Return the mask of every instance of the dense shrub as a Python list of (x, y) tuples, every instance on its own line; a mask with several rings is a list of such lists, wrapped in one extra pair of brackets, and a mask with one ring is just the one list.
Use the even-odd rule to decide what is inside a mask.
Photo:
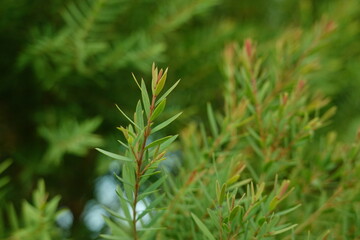
[[(86, 239), (90, 238), (125, 239), (355, 239), (359, 236), (359, 156), (358, 109), (359, 70), (359, 6), (356, 0), (343, 1), (230, 1), (203, 0), (175, 1), (51, 1), (45, 11), (41, 1), (17, 2), (4, 0), (0, 4), (0, 11), (6, 17), (0, 22), (3, 50), (0, 113), (0, 239)], [(92, 229), (85, 223), (96, 210), (104, 216), (105, 225)], [(107, 202), (98, 196), (104, 191), (118, 194)], [(99, 185), (106, 178), (118, 186), (108, 189)], [(170, 69), (163, 70), (154, 65), (150, 73), (152, 62), (169, 65)], [(113, 128), (118, 125), (121, 134), (117, 135)], [(61, 219), (65, 216), (70, 217), (66, 225)], [(118, 104), (120, 115), (116, 113), (114, 102)]]

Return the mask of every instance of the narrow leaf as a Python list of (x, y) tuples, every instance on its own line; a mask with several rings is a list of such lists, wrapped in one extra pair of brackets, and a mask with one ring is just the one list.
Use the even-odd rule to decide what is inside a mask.
[(168, 68), (167, 68), (161, 77), (156, 86), (155, 93), (156, 96), (159, 95), (163, 88), (165, 84), (167, 77)]
[(151, 121), (153, 121), (162, 113), (165, 108), (166, 102), (166, 98), (161, 102), (160, 102), (158, 106), (155, 109), (153, 113), (150, 118)]
[(158, 125), (152, 129), (152, 133), (154, 133), (169, 125), (172, 122), (178, 118), (182, 113), (181, 111), (180, 113), (179, 113), (165, 121)]
[(155, 231), (167, 229), (163, 227), (152, 227), (150, 228), (142, 228), (137, 231)]
[(150, 101), (149, 96), (147, 91), (146, 86), (143, 80), (141, 82), (141, 89), (142, 99), (144, 107), (145, 112), (147, 117), (149, 116), (150, 110)]
[(12, 161), (9, 159), (6, 160), (0, 164), (0, 173), (2, 173), (4, 171), (11, 165)]
[(114, 174), (114, 175), (121, 183), (130, 185), (130, 186), (134, 187), (135, 186), (130, 183), (126, 181), (115, 173)]
[(150, 195), (159, 191), (159, 189), (157, 189), (149, 192), (145, 192), (139, 195), (138, 197), (138, 201), (140, 201), (144, 199), (146, 197)]
[(129, 205), (131, 204), (127, 203), (130, 201), (126, 199), (123, 195), (124, 194), (121, 190), (121, 193), (120, 191), (116, 191), (116, 192), (119, 197), (121, 208), (124, 213), (126, 220), (127, 218), (129, 223), (133, 222), (132, 221), (132, 218), (130, 212)]
[(146, 173), (147, 174), (145, 174), (141, 176), (140, 185), (141, 185), (151, 176), (161, 173), (161, 171), (156, 171), (155, 172), (156, 168), (153, 169), (149, 168)]
[(276, 213), (275, 216), (282, 216), (287, 214), (295, 210), (301, 206), (301, 204), (299, 204), (291, 208), (281, 211)]
[[(144, 194), (146, 194), (150, 192), (152, 192), (157, 189), (158, 189), (160, 185), (164, 182), (167, 176), (165, 175), (163, 176), (153, 183), (146, 189), (144, 191), (140, 196)], [(139, 201), (141, 198), (142, 197), (139, 197)]]
[(153, 211), (154, 207), (156, 207), (163, 199), (165, 195), (166, 194), (161, 194), (163, 195), (157, 196), (152, 202), (151, 200), (150, 204), (145, 211), (142, 212), (138, 215), (137, 220), (141, 219), (144, 215), (145, 216), (148, 212)]
[(7, 212), (9, 219), (9, 224), (11, 228), (11, 230), (15, 231), (19, 229), (19, 224), (16, 213), (15, 208), (13, 204), (9, 204), (7, 208)]
[(116, 103), (116, 106), (118, 109), (126, 119), (130, 122), (136, 127), (139, 129), (141, 128), (136, 124), (135, 123), (132, 119), (131, 121), (131, 117), (130, 119), (120, 108)]
[(210, 128), (212, 133), (214, 137), (217, 137), (219, 133), (218, 127), (216, 121), (212, 107), (211, 106), (209, 102), (207, 105), (207, 111), (208, 117), (210, 124)]
[[(136, 111), (134, 117), (135, 122), (140, 128), (141, 129), (145, 128), (144, 127), (144, 123), (143, 112), (141, 104), (141, 101), (139, 100), (136, 107)], [(138, 131), (139, 133), (139, 130)]]
[(161, 144), (173, 136), (167, 136), (165, 137), (164, 137), (155, 141), (154, 141), (147, 145), (145, 149), (149, 149), (153, 147), (157, 146)]
[(141, 91), (141, 88), (134, 74), (132, 72), (132, 76), (135, 82)]
[(206, 237), (211, 240), (215, 240), (215, 237), (214, 237), (206, 226), (195, 214), (191, 213), (191, 215), (197, 225)]
[(296, 227), (298, 224), (294, 224), (288, 227), (286, 227), (282, 229), (274, 231), (269, 233), (269, 235), (273, 235), (271, 236), (277, 235), (292, 229)]
[(154, 96), (155, 94), (155, 90), (158, 77), (158, 70), (156, 66), (155, 68), (155, 63), (153, 63), (152, 68), (152, 92)]
[(127, 157), (117, 154), (98, 148), (94, 148), (98, 151), (111, 158), (122, 161), (130, 162), (134, 161), (131, 158)]
[(124, 189), (126, 194), (127, 199), (128, 199), (131, 201), (135, 200), (134, 199), (134, 188), (130, 186), (135, 186), (135, 176), (134, 169), (126, 164), (123, 165), (122, 173), (123, 179), (131, 184), (131, 185), (124, 185)]
[(173, 136), (172, 136), (161, 144), (159, 150), (159, 152), (162, 152), (168, 148), (168, 146), (174, 142), (178, 136), (179, 135), (175, 135)]
[[(126, 231), (123, 230), (118, 224), (114, 222), (110, 219), (106, 217), (104, 217), (104, 219), (106, 223), (110, 228), (113, 235), (115, 235), (116, 236), (102, 235), (101, 236), (102, 238), (109, 239), (129, 239), (129, 237), (127, 235)], [(120, 236), (122, 237), (119, 237)]]
[(180, 79), (171, 87), (158, 99), (157, 104), (160, 102), (170, 94), (176, 87), (179, 83), (180, 81)]

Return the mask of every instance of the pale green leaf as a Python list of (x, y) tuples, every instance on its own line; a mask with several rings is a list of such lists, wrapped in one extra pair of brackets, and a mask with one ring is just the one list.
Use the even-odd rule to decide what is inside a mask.
[(197, 225), (206, 237), (211, 240), (215, 240), (215, 237), (214, 237), (206, 226), (195, 214), (191, 213), (191, 215)]
[(140, 99), (137, 104), (135, 113), (134, 117), (135, 123), (139, 126), (140, 130), (138, 128), (138, 132), (144, 128), (144, 123), (143, 112), (141, 104), (141, 103)]
[(152, 129), (152, 133), (154, 133), (162, 129), (167, 126), (172, 122), (178, 118), (182, 113), (181, 111), (180, 113), (179, 113), (165, 121), (158, 125)]
[(147, 91), (146, 86), (143, 80), (141, 82), (141, 89), (142, 99), (144, 107), (145, 112), (147, 117), (149, 116), (150, 110), (150, 101), (149, 96)]
[(124, 117), (137, 128), (141, 130), (141, 128), (130, 118), (122, 111), (120, 107), (116, 104), (117, 109), (121, 112)]
[(147, 145), (145, 149), (149, 149), (153, 147), (157, 146), (163, 143), (170, 138), (174, 136), (166, 136), (166, 137), (156, 140)]
[(132, 162), (133, 160), (131, 158), (127, 157), (117, 154), (98, 148), (94, 148), (98, 151), (111, 158), (122, 161), (128, 162)]
[(171, 87), (158, 99), (156, 104), (158, 104), (160, 102), (170, 94), (175, 88), (179, 83), (180, 81), (180, 79)]

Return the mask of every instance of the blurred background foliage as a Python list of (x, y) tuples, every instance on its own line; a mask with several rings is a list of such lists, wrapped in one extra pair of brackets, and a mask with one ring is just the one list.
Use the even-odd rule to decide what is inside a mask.
[(149, 79), (151, 62), (170, 67), (168, 79), (174, 83), (179, 76), (183, 80), (168, 104), (164, 119), (181, 110), (185, 113), (169, 132), (176, 132), (192, 121), (199, 121), (206, 118), (206, 103), (211, 101), (215, 109), (223, 104), (224, 79), (222, 71), (223, 51), (226, 44), (233, 41), (241, 42), (248, 37), (255, 39), (261, 48), (272, 48), (276, 40), (282, 37), (292, 38), (296, 41), (297, 32), (302, 29), (305, 33), (323, 18), (333, 21), (336, 30), (326, 43), (319, 46), (317, 64), (323, 69), (308, 76), (311, 91), (320, 91), (329, 97), (338, 110), (332, 122), (322, 131), (335, 130), (342, 140), (349, 141), (355, 138), (360, 121), (360, 67), (360, 5), (357, 0), (242, 0), (157, 0), (53, 0), (44, 2), (40, 0), (1, 0), (0, 5), (0, 44), (1, 52), (0, 67), (1, 71), (0, 100), (0, 177), (0, 203), (12, 201), (16, 209), (20, 207), (22, 199), (30, 199), (39, 179), (44, 177), (50, 196), (61, 195), (60, 206), (71, 210), (72, 224), (63, 228), (75, 239), (88, 239), (95, 233), (83, 222), (96, 197), (95, 186), (102, 185), (99, 177), (109, 173), (118, 167), (92, 149), (101, 145), (111, 149), (114, 142), (114, 127), (124, 124), (114, 108), (115, 102), (127, 112), (134, 108), (138, 94), (131, 78), (131, 71), (139, 78)]

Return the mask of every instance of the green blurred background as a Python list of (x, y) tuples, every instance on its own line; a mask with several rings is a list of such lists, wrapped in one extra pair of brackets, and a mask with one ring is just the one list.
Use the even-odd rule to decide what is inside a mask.
[(360, 122), (360, 43), (360, 3), (356, 0), (159, 0), (50, 0), (1, 0), (0, 5), (0, 46), (1, 50), (0, 67), (0, 162), (10, 158), (13, 162), (6, 174), (12, 178), (3, 201), (13, 201), (17, 207), (23, 198), (29, 199), (38, 179), (44, 178), (50, 195), (62, 195), (61, 206), (70, 209), (59, 223), (67, 234), (75, 239), (89, 239), (95, 237), (102, 226), (97, 217), (103, 212), (97, 204), (112, 200), (100, 198), (116, 184), (108, 177), (118, 166), (96, 152), (93, 147), (101, 146), (106, 149), (116, 150), (116, 139), (121, 136), (116, 134), (115, 127), (125, 123), (114, 106), (119, 105), (128, 113), (132, 112), (139, 94), (131, 76), (131, 72), (149, 82), (151, 65), (154, 61), (163, 68), (169, 66), (169, 82), (174, 83), (179, 77), (183, 80), (169, 101), (164, 119), (180, 110), (185, 112), (182, 117), (168, 132), (175, 133), (190, 122), (205, 119), (204, 109), (207, 102), (211, 102), (216, 107), (222, 106), (223, 92), (222, 54), (225, 45), (233, 41), (240, 42), (249, 37), (256, 40), (260, 48), (267, 48), (288, 29), (309, 29), (323, 18), (333, 20), (338, 27), (334, 35), (320, 50), (322, 70), (310, 76), (310, 82), (313, 91), (323, 91), (339, 109), (331, 125), (324, 130), (335, 129), (344, 141), (353, 140)]

